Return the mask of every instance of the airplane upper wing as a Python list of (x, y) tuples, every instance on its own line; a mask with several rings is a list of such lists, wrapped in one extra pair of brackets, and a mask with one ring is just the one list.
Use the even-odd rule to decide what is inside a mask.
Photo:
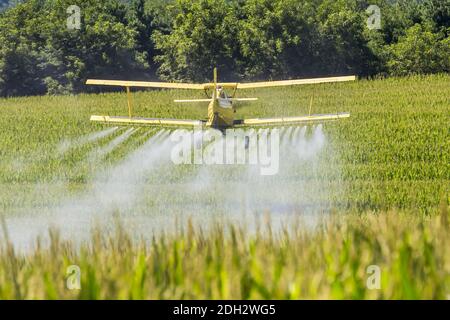
[(329, 83), (338, 82), (355, 81), (357, 76), (345, 76), (343, 77), (330, 77), (326, 78), (304, 79), (291, 80), (277, 81), (260, 82), (252, 83), (239, 83), (237, 87), (239, 89), (249, 89), (258, 88), (275, 87), (282, 86), (301, 85), (312, 84)]
[[(212, 89), (215, 87), (215, 83), (205, 83), (201, 84), (185, 83), (157, 82), (133, 81), (111, 80), (90, 79), (86, 81), (86, 85), (97, 85), (112, 86), (133, 87), (155, 88), (170, 89), (182, 89), (201, 90)], [(246, 89), (261, 88), (285, 86), (313, 84), (354, 81), (356, 80), (356, 76), (345, 76), (343, 77), (330, 77), (326, 78), (304, 79), (275, 81), (248, 83), (218, 83), (217, 85), (224, 88), (235, 89)]]
[[(113, 80), (89, 79), (86, 81), (86, 85), (93, 85), (114, 86), (131, 87), (135, 87), (171, 89), (182, 89), (201, 90), (212, 89), (217, 85), (212, 83), (195, 84), (193, 83), (182, 83), (160, 82), (131, 81)], [(218, 86), (225, 88), (234, 89), (238, 87), (239, 83), (217, 83)]]
[(100, 80), (90, 79), (86, 81), (86, 85), (98, 85), (111, 86), (134, 87), (160, 88), (175, 89), (184, 89), (201, 90), (205, 89), (205, 85), (203, 84), (176, 83), (162, 82), (155, 82), (133, 81), (109, 80)]

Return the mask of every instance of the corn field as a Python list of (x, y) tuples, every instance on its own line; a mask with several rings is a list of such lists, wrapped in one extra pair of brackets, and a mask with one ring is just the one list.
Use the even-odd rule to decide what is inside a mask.
[[(0, 99), (0, 214), (3, 226), (0, 236), (0, 299), (391, 299), (447, 299), (450, 294), (449, 191), (450, 183), (450, 77), (445, 75), (372, 80), (245, 92), (248, 97), (259, 97), (259, 102), (239, 104), (237, 118), (308, 115), (311, 96), (313, 113), (351, 112), (351, 119), (323, 124), (323, 133), (326, 143), (315, 158), (292, 165), (286, 175), (256, 183), (240, 182), (245, 171), (214, 168), (207, 170), (182, 166), (172, 169), (152, 163), (149, 171), (139, 171), (140, 164), (129, 160), (135, 153), (147, 147), (147, 162), (168, 151), (148, 144), (149, 138), (160, 142), (164, 133), (153, 128), (112, 128), (89, 123), (89, 115), (126, 115), (126, 95), (120, 92), (94, 95), (50, 96)], [(133, 101), (136, 115), (150, 117), (201, 119), (207, 117), (204, 104), (176, 105), (173, 99), (203, 97), (196, 92), (160, 90), (135, 92)], [(80, 289), (70, 287), (70, 283), (76, 283), (78, 274)], [(250, 219), (243, 220), (243, 211), (251, 212)], [(128, 177), (124, 168), (135, 170)], [(128, 227), (129, 221), (135, 221), (136, 228)], [(106, 206), (111, 199), (117, 202), (114, 206)], [(102, 218), (115, 221), (105, 225)], [(98, 224), (86, 221), (101, 220)]]

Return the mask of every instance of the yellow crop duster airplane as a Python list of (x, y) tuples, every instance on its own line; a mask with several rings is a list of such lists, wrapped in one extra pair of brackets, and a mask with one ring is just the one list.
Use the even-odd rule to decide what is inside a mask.
[[(342, 119), (350, 117), (350, 113), (345, 113), (314, 115), (301, 116), (295, 117), (242, 119), (238, 120), (234, 118), (236, 110), (232, 103), (242, 101), (254, 101), (258, 98), (236, 98), (236, 90), (311, 84), (352, 81), (356, 80), (355, 76), (292, 80), (249, 83), (218, 83), (217, 70), (215, 67), (214, 72), (214, 82), (202, 84), (178, 83), (153, 82), (131, 81), (103, 80), (87, 80), (86, 85), (120, 86), (126, 88), (128, 101), (128, 116), (102, 116), (92, 115), (91, 121), (111, 124), (160, 126), (191, 127), (199, 126), (223, 130), (237, 126), (259, 126), (288, 125), (312, 122), (317, 122)], [(194, 120), (149, 118), (133, 117), (132, 112), (132, 105), (130, 87), (178, 89), (205, 90), (209, 99), (181, 100), (174, 101), (180, 103), (199, 102), (209, 102), (207, 120)], [(233, 91), (230, 97), (225, 90)], [(211, 91), (211, 96), (208, 95)]]

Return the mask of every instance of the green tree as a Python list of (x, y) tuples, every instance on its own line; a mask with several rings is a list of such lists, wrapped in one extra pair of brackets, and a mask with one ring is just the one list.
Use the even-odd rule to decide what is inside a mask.
[[(398, 75), (417, 73), (447, 72), (449, 68), (449, 0), (246, 0), (131, 0), (127, 2), (120, 0), (28, 0), (0, 14), (0, 96), (73, 93), (104, 88), (86, 88), (83, 83), (87, 77), (100, 77), (143, 80), (156, 77), (155, 72), (164, 80), (179, 81), (211, 81), (212, 67), (217, 66), (220, 70), (220, 77), (224, 80), (271, 78), (290, 78), (354, 73), (365, 76), (387, 73)], [(370, 4), (376, 4), (381, 8), (382, 22), (380, 30), (369, 30), (366, 25), (368, 16), (365, 11)], [(78, 5), (81, 9), (81, 30), (69, 30), (66, 25), (68, 5)]]
[(425, 4), (430, 19), (436, 26), (439, 29), (443, 32), (448, 36), (449, 35), (448, 31), (450, 27), (450, 0), (428, 0)]
[(202, 81), (210, 79), (211, 67), (216, 66), (226, 71), (225, 77), (236, 79), (281, 78), (345, 73), (371, 74), (376, 72), (378, 60), (372, 51), (364, 31), (366, 18), (364, 11), (358, 10), (357, 1), (345, 0), (334, 1), (326, 0), (308, 1), (286, 0), (249, 0), (245, 1), (233, 0), (197, 0), (193, 1), (177, 0), (177, 14), (172, 26), (172, 31), (169, 35), (158, 32), (154, 35), (156, 47), (161, 52), (155, 59), (160, 65), (160, 75), (167, 80), (193, 80)]
[(227, 78), (235, 68), (237, 26), (232, 3), (226, 0), (200, 0), (196, 1), (186, 0), (177, 0), (175, 4), (177, 15), (174, 19), (171, 33), (167, 35), (157, 30), (154, 34), (156, 48), (162, 53), (154, 59), (160, 64), (159, 73), (162, 78), (168, 80), (203, 81), (211, 80), (212, 68), (216, 65), (221, 71), (221, 78)]
[(392, 75), (424, 74), (446, 72), (450, 72), (450, 43), (449, 38), (440, 33), (436, 33), (432, 31), (432, 25), (427, 25), (423, 26), (418, 23), (407, 30), (406, 35), (400, 38), (398, 43), (393, 44), (389, 47), (390, 57), (388, 67)]
[(146, 71), (148, 78), (152, 78), (156, 76), (157, 67), (154, 63), (154, 57), (156, 54), (155, 44), (152, 38), (153, 32), (156, 30), (167, 31), (170, 22), (164, 14), (163, 8), (169, 7), (169, 1), (165, 0), (156, 1), (154, 0), (132, 0), (128, 8), (127, 21), (128, 19), (128, 25), (137, 32), (136, 41), (136, 50), (144, 55), (148, 67)]
[(366, 8), (360, 8), (357, 1), (349, 0), (324, 0), (318, 8), (317, 21), (319, 32), (319, 50), (318, 58), (321, 64), (316, 68), (320, 73), (335, 74), (348, 74), (369, 75), (374, 74), (377, 70), (377, 59), (372, 50), (369, 43), (370, 39), (366, 36), (367, 22)]
[(241, 54), (240, 69), (241, 76), (247, 78), (276, 77), (288, 77), (293, 75), (306, 74), (311, 71), (311, 64), (315, 43), (315, 31), (312, 18), (314, 14), (314, 8), (311, 2), (306, 1), (302, 2), (294, 0), (250, 0), (245, 2), (241, 10), (243, 14), (240, 20), (238, 37), (239, 49)]
[(39, 70), (37, 65), (39, 58), (34, 46), (28, 38), (39, 40), (40, 38), (39, 34), (35, 29), (29, 26), (36, 22), (36, 18), (34, 12), (42, 8), (40, 1), (34, 1), (25, 5), (21, 5), (3, 12), (0, 16), (0, 43), (2, 44), (0, 48), (0, 95), (5, 96), (21, 95), (24, 91), (28, 94), (41, 94), (46, 91), (41, 80), (38, 76)]
[[(40, 94), (47, 93), (55, 94), (60, 93), (77, 92), (85, 89), (83, 82), (87, 77), (96, 76), (120, 77), (137, 73), (147, 67), (145, 54), (136, 48), (137, 32), (127, 24), (125, 6), (116, 0), (30, 0), (6, 11), (0, 18), (0, 41), (3, 45), (0, 51), (0, 94), (4, 96)], [(71, 30), (67, 28), (67, 8), (71, 5), (78, 5), (81, 9), (81, 30)]]

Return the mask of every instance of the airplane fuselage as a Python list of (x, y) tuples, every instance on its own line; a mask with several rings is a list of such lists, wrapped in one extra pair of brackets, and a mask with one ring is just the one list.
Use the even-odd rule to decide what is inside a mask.
[(217, 88), (219, 89), (214, 90), (212, 100), (208, 107), (208, 120), (205, 126), (217, 129), (225, 129), (234, 126), (234, 117), (236, 110), (233, 105), (233, 101), (227, 96), (225, 92), (222, 88)]

